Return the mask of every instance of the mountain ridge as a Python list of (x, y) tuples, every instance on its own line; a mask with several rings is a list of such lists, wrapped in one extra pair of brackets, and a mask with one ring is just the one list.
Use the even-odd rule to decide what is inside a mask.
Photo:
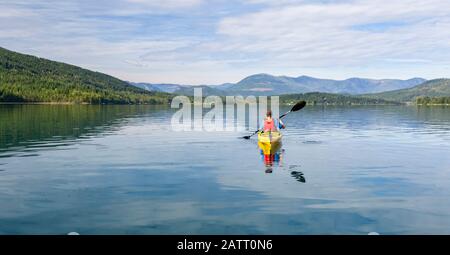
[(360, 96), (373, 99), (380, 99), (396, 101), (401, 102), (412, 102), (419, 97), (450, 97), (450, 79), (446, 78), (440, 78), (438, 79), (430, 80), (422, 84), (409, 88), (379, 93), (371, 94), (360, 95)]
[[(357, 95), (390, 91), (412, 87), (426, 82), (425, 79), (416, 77), (404, 80), (396, 79), (373, 79), (353, 77), (343, 80), (324, 79), (303, 75), (297, 77), (281, 76), (276, 76), (264, 73), (261, 73), (248, 76), (236, 83), (226, 83), (219, 85), (188, 85), (170, 84), (170, 90), (162, 84), (141, 83), (140, 88), (146, 88), (141, 85), (145, 84), (148, 89), (155, 89), (155, 91), (161, 91), (169, 93), (192, 95), (195, 87), (209, 87), (210, 93), (214, 92), (218, 95), (226, 94), (227, 95), (275, 95), (292, 94), (316, 92)], [(179, 87), (173, 91), (173, 86)], [(153, 85), (158, 85), (157, 89)]]
[[(10, 51), (0, 47), (0, 102), (36, 103), (43, 102), (59, 103), (122, 104), (168, 104), (175, 94), (193, 95), (194, 88), (202, 88), (203, 96), (214, 95), (222, 96), (233, 95), (278, 95), (286, 101), (292, 99), (306, 97), (313, 103), (352, 104), (389, 104), (397, 102), (411, 102), (420, 97), (426, 97), (433, 98), (432, 102), (438, 102), (443, 101), (438, 97), (446, 97), (444, 101), (450, 98), (450, 79), (444, 78), (426, 81), (421, 78), (412, 78), (407, 80), (389, 79), (370, 79), (354, 77), (344, 80), (321, 79), (303, 75), (297, 77), (281, 76), (275, 76), (268, 74), (257, 74), (249, 76), (236, 83), (226, 83), (219, 85), (201, 85), (197, 86), (173, 84), (155, 84), (126, 82), (106, 74), (89, 70), (73, 65)], [(358, 92), (391, 89), (397, 87), (407, 87), (403, 88), (376, 93), (350, 94)], [(329, 92), (329, 89), (343, 91), (345, 92)], [(275, 94), (273, 88), (277, 89)]]

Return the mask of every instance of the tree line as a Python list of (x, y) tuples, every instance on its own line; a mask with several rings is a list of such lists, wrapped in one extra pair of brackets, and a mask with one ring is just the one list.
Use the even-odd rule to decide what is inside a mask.
[(149, 92), (135, 87), (123, 81), (103, 73), (95, 72), (71, 65), (43, 59), (36, 57), (17, 53), (0, 48), (0, 102), (63, 102), (80, 103), (103, 104), (167, 104), (172, 96), (169, 94), (158, 92)]
[(417, 97), (416, 100), (416, 104), (419, 105), (450, 105), (450, 97)]

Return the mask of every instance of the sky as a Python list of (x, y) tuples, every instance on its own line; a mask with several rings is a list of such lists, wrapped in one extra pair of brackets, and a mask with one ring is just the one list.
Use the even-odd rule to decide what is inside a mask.
[(210, 85), (238, 81), (252, 74), (263, 73), (292, 76), (308, 75), (321, 78), (342, 79), (353, 77), (378, 78), (401, 78), (423, 77), (427, 79), (450, 77), (450, 1), (434, 0), (294, 0), (122, 0), (64, 0), (0, 0), (0, 47), (53, 60), (74, 64), (91, 70), (103, 72), (127, 81), (157, 83), (206, 84)]

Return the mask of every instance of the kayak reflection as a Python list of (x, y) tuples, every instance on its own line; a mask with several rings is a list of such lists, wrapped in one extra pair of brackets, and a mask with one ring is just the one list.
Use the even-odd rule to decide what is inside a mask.
[(281, 149), (282, 145), (281, 140), (282, 136), (281, 133), (276, 131), (272, 132), (258, 132), (258, 146), (263, 160), (266, 167), (265, 173), (272, 173), (272, 167), (275, 165), (280, 166), (282, 161), (282, 154), (283, 150)]
[(266, 173), (271, 173), (272, 171), (272, 167), (275, 166), (281, 166), (282, 164), (282, 152), (285, 150), (281, 150), (273, 154), (264, 154), (262, 149), (260, 151), (262, 159), (263, 160), (266, 167)]
[[(283, 165), (282, 164), (284, 153), (284, 149), (282, 149), (282, 141), (281, 143), (282, 134), (276, 131), (274, 132), (258, 132), (258, 145), (261, 156), (266, 168), (264, 173), (272, 173), (275, 166), (279, 167)], [(294, 165), (288, 167), (289, 169), (292, 177), (299, 182), (306, 183), (306, 180), (303, 173), (299, 171), (293, 170), (300, 166)]]

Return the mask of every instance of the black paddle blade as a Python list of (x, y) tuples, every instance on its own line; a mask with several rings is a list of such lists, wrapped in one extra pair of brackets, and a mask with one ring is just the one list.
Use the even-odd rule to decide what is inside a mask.
[(250, 136), (244, 136), (241, 138), (246, 139), (250, 139)]
[(306, 105), (306, 101), (301, 101), (299, 102), (295, 105), (293, 106), (291, 110), (292, 112), (297, 111), (305, 107)]

